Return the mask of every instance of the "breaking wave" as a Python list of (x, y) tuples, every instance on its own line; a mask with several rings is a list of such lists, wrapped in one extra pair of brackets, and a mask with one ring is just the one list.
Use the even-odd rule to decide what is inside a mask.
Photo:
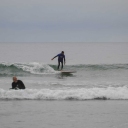
[(36, 74), (42, 74), (55, 73), (55, 70), (48, 65), (40, 63), (34, 62), (30, 63), (0, 63), (0, 76), (8, 76), (12, 75), (11, 76), (18, 75), (25, 76), (23, 75)]
[(0, 100), (19, 100), (128, 100), (128, 88), (126, 87), (116, 87), (118, 88), (113, 87), (110, 87), (106, 88), (92, 88), (84, 89), (86, 88), (74, 89), (69, 89), (71, 88), (63, 89), (35, 89), (17, 90), (6, 90), (0, 89)]
[[(58, 68), (57, 67), (56, 65), (50, 65), (36, 62), (24, 63), (11, 63), (4, 62), (0, 63), (0, 76), (15, 76), (13, 75), (19, 76), (23, 76), (32, 74), (36, 75), (47, 74), (54, 74), (58, 72), (54, 71)], [(98, 71), (96, 70), (100, 71), (111, 70), (117, 71), (115, 70), (128, 70), (128, 64), (100, 64), (92, 65), (87, 64), (83, 65), (65, 65), (64, 69), (65, 68), (67, 70), (80, 71), (78, 70), (87, 71)]]

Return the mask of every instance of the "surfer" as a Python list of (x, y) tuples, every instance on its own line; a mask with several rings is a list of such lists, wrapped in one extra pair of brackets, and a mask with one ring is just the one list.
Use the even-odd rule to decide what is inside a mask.
[(15, 76), (13, 77), (12, 88), (9, 89), (15, 89), (16, 90), (21, 89), (25, 89), (25, 85), (24, 84), (21, 80), (17, 80), (17, 77)]
[(61, 62), (61, 71), (63, 68), (63, 59), (64, 61), (64, 65), (66, 61), (65, 62), (65, 58), (64, 51), (62, 51), (62, 52), (51, 59), (52, 60), (57, 57), (58, 57), (58, 69), (59, 71), (60, 64)]

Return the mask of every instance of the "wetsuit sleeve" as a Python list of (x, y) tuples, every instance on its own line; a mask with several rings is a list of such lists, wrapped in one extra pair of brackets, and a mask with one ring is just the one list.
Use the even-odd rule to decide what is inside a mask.
[(12, 82), (12, 88), (10, 89), (15, 89), (16, 87), (17, 86), (13, 83), (15, 82)]
[(53, 59), (59, 56), (59, 54), (54, 57), (53, 58)]

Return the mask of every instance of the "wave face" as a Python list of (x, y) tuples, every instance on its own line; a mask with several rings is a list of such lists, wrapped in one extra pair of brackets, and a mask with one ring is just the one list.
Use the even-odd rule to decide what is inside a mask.
[[(0, 63), (0, 76), (22, 76), (34, 74), (35, 75), (49, 74), (58, 73), (55, 71), (57, 67), (56, 65), (49, 65), (41, 63), (36, 62), (28, 63), (8, 63), (2, 62), (4, 63)], [(71, 65), (65, 66), (66, 70), (83, 71), (108, 71), (106, 70), (110, 71), (112, 70), (117, 71), (124, 70), (128, 70), (128, 64), (110, 64), (108, 65), (104, 64), (96, 65), (92, 65), (86, 64), (88, 65)]]
[(83, 68), (91, 70), (112, 70), (125, 69), (125, 70), (128, 69), (128, 64), (94, 64), (96, 65), (91, 64), (93, 65), (89, 64), (87, 65), (78, 65), (75, 67), (82, 68)]
[(30, 63), (0, 63), (0, 76), (20, 76), (18, 75), (23, 76), (32, 74), (36, 74), (34, 75), (38, 74), (53, 73), (55, 73), (54, 69), (52, 68), (48, 65), (40, 63), (34, 62)]
[(128, 100), (128, 88), (126, 87), (120, 87), (116, 88), (112, 87), (107, 87), (109, 88), (91, 88), (87, 89), (83, 88), (77, 89), (59, 89), (53, 90), (55, 89), (35, 89), (17, 90), (6, 90), (0, 89), (0, 100), (4, 100), (8, 99), (13, 100), (19, 99), (22, 100)]

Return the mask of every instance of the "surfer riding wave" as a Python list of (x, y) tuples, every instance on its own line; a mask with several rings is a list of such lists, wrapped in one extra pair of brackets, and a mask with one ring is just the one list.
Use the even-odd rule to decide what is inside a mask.
[(57, 57), (58, 57), (58, 68), (57, 68), (59, 71), (60, 64), (61, 62), (61, 71), (63, 68), (63, 59), (64, 61), (64, 65), (66, 62), (64, 52), (63, 50), (62, 52), (51, 59), (52, 60)]

